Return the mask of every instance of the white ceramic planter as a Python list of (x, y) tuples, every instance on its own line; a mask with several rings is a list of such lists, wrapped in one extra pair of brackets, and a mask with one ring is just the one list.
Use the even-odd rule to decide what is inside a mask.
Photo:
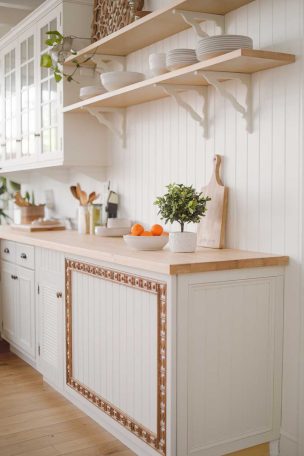
[(170, 233), (169, 238), (169, 246), (171, 251), (174, 252), (181, 253), (185, 253), (194, 252), (196, 248), (197, 242), (197, 234), (192, 232), (173, 232), (175, 233)]

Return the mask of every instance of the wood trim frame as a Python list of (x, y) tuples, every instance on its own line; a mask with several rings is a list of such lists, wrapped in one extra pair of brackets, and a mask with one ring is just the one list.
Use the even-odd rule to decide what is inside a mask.
[[(166, 432), (167, 410), (167, 284), (150, 279), (111, 269), (89, 264), (77, 260), (65, 259), (66, 322), (65, 326), (66, 334), (66, 384), (124, 427), (153, 448), (161, 454), (166, 456)], [(73, 271), (89, 275), (123, 285), (134, 288), (157, 295), (157, 319), (158, 323), (157, 328), (157, 351), (158, 355), (157, 364), (158, 377), (157, 382), (157, 435), (149, 430), (112, 404), (85, 385), (81, 384), (73, 375), (72, 322), (72, 275)]]

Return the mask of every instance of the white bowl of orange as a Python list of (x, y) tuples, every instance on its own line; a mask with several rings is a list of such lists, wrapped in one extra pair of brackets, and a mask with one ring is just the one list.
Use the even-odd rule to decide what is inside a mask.
[(129, 247), (136, 250), (150, 251), (154, 251), (163, 249), (168, 242), (169, 238), (167, 233), (165, 233), (163, 229), (160, 225), (156, 224), (151, 227), (150, 231), (145, 230), (143, 226), (139, 224), (134, 224), (131, 229), (131, 233), (127, 235), (124, 235), (124, 240)]

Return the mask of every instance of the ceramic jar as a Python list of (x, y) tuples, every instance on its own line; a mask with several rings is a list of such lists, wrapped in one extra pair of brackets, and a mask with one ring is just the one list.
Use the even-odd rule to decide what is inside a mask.
[(88, 234), (89, 232), (89, 213), (88, 206), (79, 206), (78, 211), (78, 234)]
[(183, 253), (188, 253), (193, 252), (196, 250), (197, 240), (197, 234), (192, 232), (174, 232), (169, 234), (169, 245), (170, 249), (172, 252)]

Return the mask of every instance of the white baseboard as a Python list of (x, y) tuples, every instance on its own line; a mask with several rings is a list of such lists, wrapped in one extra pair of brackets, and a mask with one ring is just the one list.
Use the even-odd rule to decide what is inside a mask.
[(11, 343), (10, 344), (10, 351), (15, 354), (35, 369), (37, 370), (36, 365), (36, 361), (32, 358), (21, 351), (17, 348)]
[(270, 456), (280, 456), (280, 440), (277, 440), (270, 442), (269, 446)]
[(299, 456), (298, 449), (299, 451), (299, 444), (296, 438), (288, 433), (284, 431), (281, 431), (280, 448), (280, 456)]

